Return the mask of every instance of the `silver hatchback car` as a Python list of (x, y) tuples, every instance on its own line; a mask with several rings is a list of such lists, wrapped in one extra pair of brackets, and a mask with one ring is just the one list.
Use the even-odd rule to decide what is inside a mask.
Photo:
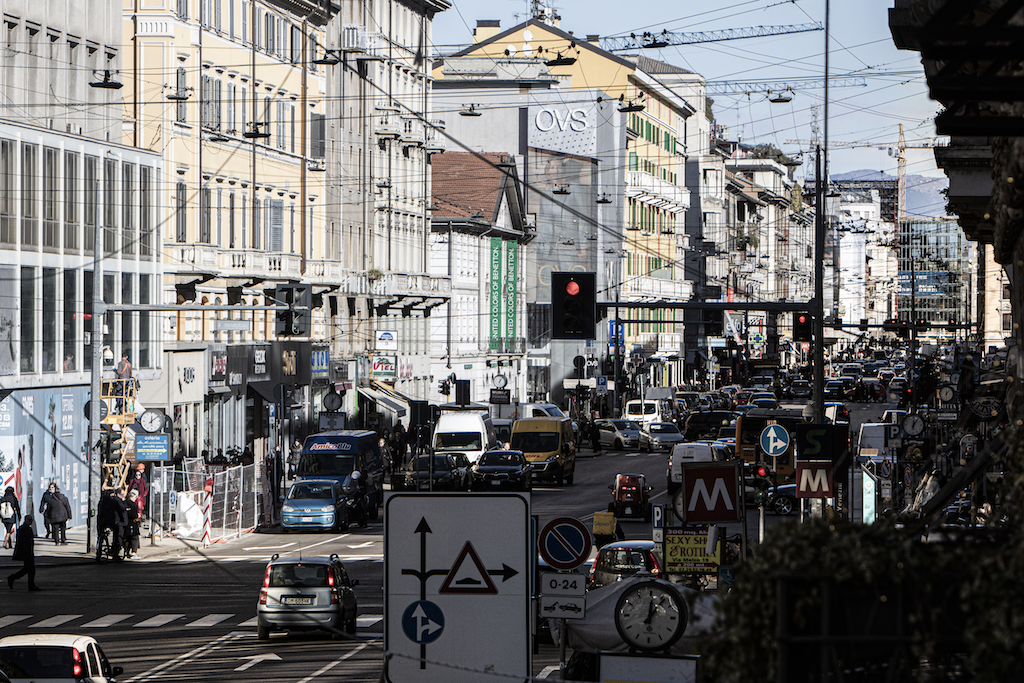
[(257, 636), (265, 641), (273, 630), (328, 630), (338, 639), (343, 633), (354, 634), (356, 630), (357, 603), (353, 588), (358, 584), (358, 580), (352, 580), (337, 555), (299, 558), (280, 558), (275, 554), (267, 566), (258, 604)]
[(618, 419), (599, 419), (594, 422), (598, 428), (601, 447), (608, 447), (618, 450), (636, 448), (640, 431), (640, 426), (632, 420)]

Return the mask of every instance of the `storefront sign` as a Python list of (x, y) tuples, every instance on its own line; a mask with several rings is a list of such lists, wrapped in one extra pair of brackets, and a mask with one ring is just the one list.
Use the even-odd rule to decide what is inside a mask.
[(505, 336), (511, 344), (515, 344), (515, 339), (517, 332), (517, 302), (518, 280), (518, 242), (509, 239), (505, 244), (506, 253), (505, 294), (506, 321), (505, 326)]
[(398, 351), (398, 345), (397, 334), (395, 331), (379, 330), (376, 334), (376, 344), (375, 349), (379, 351)]
[(209, 382), (210, 386), (223, 386), (227, 378), (227, 348), (225, 344), (210, 344), (208, 349), (210, 373)]
[(490, 391), (490, 398), (489, 402), (492, 404), (498, 404), (507, 405), (511, 403), (510, 398), (511, 393), (509, 389), (502, 389), (492, 388)]
[(503, 291), (502, 282), (502, 248), (503, 240), (498, 237), (491, 237), (489, 293), (489, 344), (492, 351), (499, 350), (501, 333), (501, 304)]
[(247, 382), (251, 384), (257, 382), (270, 381), (270, 372), (269, 357), (271, 345), (253, 345), (248, 347), (249, 354), (247, 369)]
[(383, 379), (394, 379), (397, 374), (397, 358), (393, 356), (374, 355), (371, 360), (370, 374), (370, 378), (378, 380)]
[(167, 461), (171, 460), (170, 444), (170, 434), (138, 434), (135, 438), (135, 459), (141, 461)]
[(246, 365), (248, 358), (248, 347), (239, 345), (229, 346), (227, 350), (227, 375), (226, 384), (230, 389), (232, 394), (237, 395), (244, 394), (247, 385), (246, 380)]
[(325, 346), (316, 346), (311, 351), (311, 379), (317, 381), (328, 381), (330, 372), (329, 353), (329, 348)]
[(716, 546), (716, 552), (710, 556), (706, 552), (708, 538), (706, 531), (693, 529), (673, 528), (665, 528), (664, 533), (665, 560), (666, 564), (665, 571), (669, 574), (715, 574), (720, 563), (720, 544)]

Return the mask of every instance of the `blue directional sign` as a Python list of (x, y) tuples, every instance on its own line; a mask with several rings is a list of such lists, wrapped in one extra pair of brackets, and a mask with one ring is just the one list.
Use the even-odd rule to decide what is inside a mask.
[(913, 382), (921, 381), (920, 380), (922, 376), (922, 372), (920, 368), (912, 368), (908, 374), (908, 379)]
[(408, 638), (418, 644), (427, 644), (435, 641), (440, 637), (444, 629), (444, 615), (440, 608), (431, 601), (416, 601), (409, 605), (403, 614), (401, 622), (403, 631)]
[(762, 450), (770, 457), (777, 457), (782, 455), (788, 450), (790, 443), (790, 436), (788, 432), (782, 425), (776, 424), (769, 425), (762, 431), (759, 439)]

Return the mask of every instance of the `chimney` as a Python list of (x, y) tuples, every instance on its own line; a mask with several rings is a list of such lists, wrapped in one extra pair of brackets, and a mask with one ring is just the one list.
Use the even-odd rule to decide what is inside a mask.
[(595, 45), (599, 45), (600, 36), (597, 34), (588, 34), (586, 37), (586, 42)]
[(474, 29), (473, 40), (474, 43), (480, 43), (500, 33), (500, 20), (478, 20), (476, 28)]

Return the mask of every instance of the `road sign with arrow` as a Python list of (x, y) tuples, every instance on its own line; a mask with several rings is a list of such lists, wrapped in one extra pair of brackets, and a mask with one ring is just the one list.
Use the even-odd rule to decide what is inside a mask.
[[(531, 673), (529, 577), (531, 573), (530, 515), (528, 498), (518, 494), (439, 494), (390, 493), (385, 503), (385, 603), (384, 648), (394, 654), (385, 670), (389, 683), (467, 683), (478, 680), (478, 671), (491, 670), (528, 679)], [(486, 519), (501, 520), (500, 528), (479, 522)]]

